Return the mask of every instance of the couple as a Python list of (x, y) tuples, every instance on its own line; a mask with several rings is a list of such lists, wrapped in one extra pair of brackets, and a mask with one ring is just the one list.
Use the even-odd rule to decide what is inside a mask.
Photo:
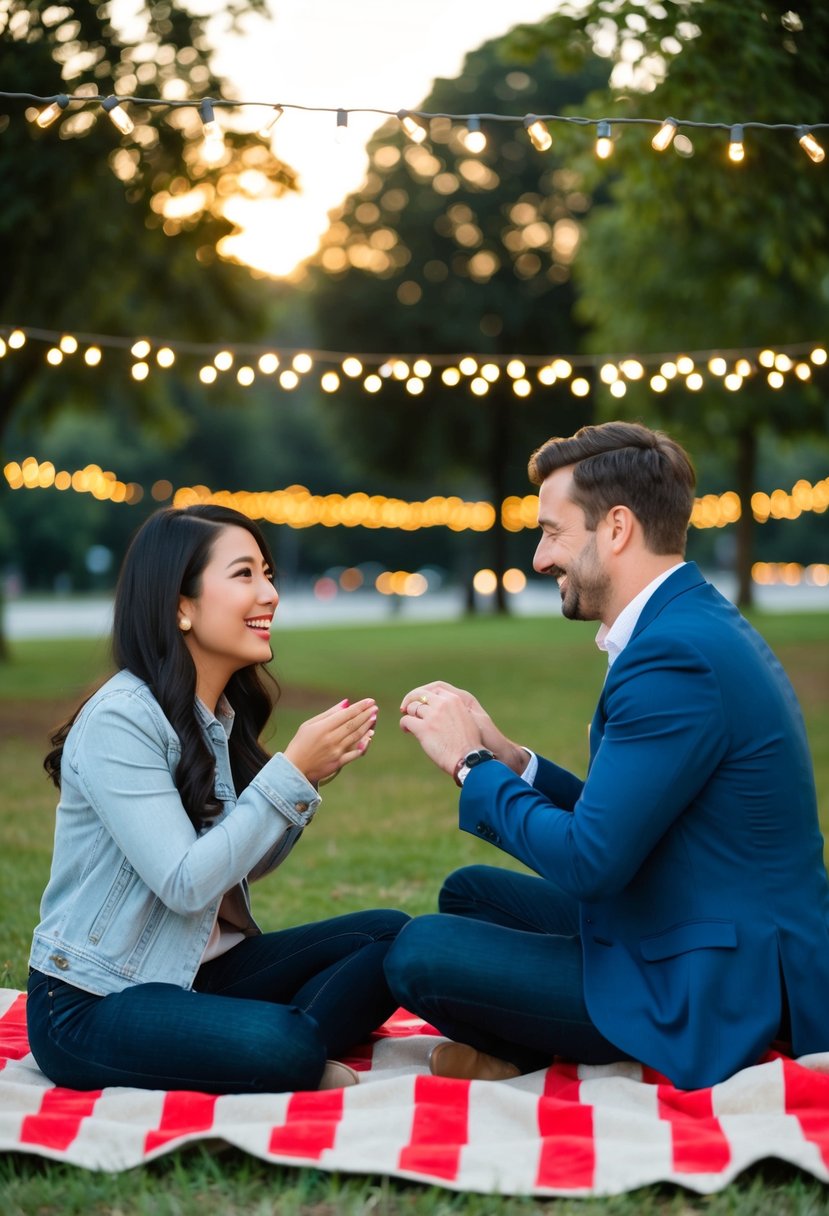
[(438, 681), (414, 689), (403, 699), (401, 726), (460, 788), (459, 826), (522, 861), (536, 876), (484, 865), (451, 874), (440, 894), (440, 913), (411, 919), (396, 910), (366, 911), (263, 935), (251, 916), (247, 884), (281, 865), (320, 805), (319, 786), (368, 750), (378, 711), (372, 699), (341, 703), (303, 724), (283, 752), (270, 758), (258, 741), (273, 705), (260, 665), (271, 658), (269, 630), (278, 599), (265, 540), (248, 518), (218, 506), (159, 511), (140, 528), (125, 558), (116, 596), (113, 637), (117, 672), (56, 735), (45, 766), (60, 789), (52, 869), (32, 947), (28, 1005), (29, 1042), (38, 1065), (55, 1084), (84, 1089), (115, 1085), (234, 1092), (306, 1089), (355, 1083), (357, 1076), (336, 1060), (403, 1005), (446, 1035), (431, 1054), (438, 1075), (497, 1080), (542, 1068), (556, 1056), (587, 1063), (639, 1059), (684, 1089), (710, 1085), (755, 1062), (776, 1038), (788, 1041), (797, 1055), (829, 1048), (829, 895), (808, 745), (793, 689), (763, 639), (683, 558), (694, 487), (692, 463), (674, 440), (638, 424), (615, 422), (547, 441), (530, 459), (530, 477), (539, 488), (539, 542), (533, 566), (558, 580), (565, 617), (601, 622), (597, 640), (610, 664), (590, 732), (590, 765), (584, 781), (504, 736), (472, 694)]

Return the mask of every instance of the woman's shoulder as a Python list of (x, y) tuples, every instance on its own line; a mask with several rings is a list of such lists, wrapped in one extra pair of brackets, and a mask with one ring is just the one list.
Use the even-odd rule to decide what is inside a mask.
[(174, 733), (149, 685), (130, 671), (122, 669), (109, 678), (97, 689), (83, 706), (74, 726), (82, 730), (94, 721), (99, 724), (105, 720), (126, 717), (137, 726), (150, 726), (165, 735)]

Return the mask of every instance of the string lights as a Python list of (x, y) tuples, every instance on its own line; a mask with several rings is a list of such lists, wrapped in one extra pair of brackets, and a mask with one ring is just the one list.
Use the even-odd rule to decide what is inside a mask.
[[(149, 491), (155, 501), (171, 501), (177, 508), (207, 502), (229, 506), (254, 519), (301, 529), (315, 525), (399, 529), (411, 532), (426, 527), (446, 527), (453, 531), (489, 531), (496, 525), (496, 508), (486, 501), (468, 502), (456, 497), (433, 496), (421, 503), (363, 493), (315, 495), (302, 485), (271, 491), (212, 491), (204, 485), (175, 489), (170, 481), (160, 479)], [(135, 505), (144, 499), (145, 491), (139, 484), (120, 481), (114, 473), (92, 463), (72, 473), (57, 470), (52, 462), (29, 457), (20, 462), (10, 461), (3, 470), (10, 489), (51, 489), (89, 493), (98, 500)], [(801, 478), (789, 492), (779, 488), (768, 494), (759, 491), (752, 495), (750, 505), (754, 519), (762, 525), (770, 520), (794, 520), (804, 513), (825, 513), (829, 507), (829, 477), (813, 484)], [(722, 528), (740, 520), (743, 505), (735, 491), (708, 495), (696, 498), (690, 524), (697, 529)], [(531, 494), (504, 498), (500, 510), (500, 523), (509, 532), (537, 528), (538, 497)]]
[(557, 385), (582, 399), (601, 389), (620, 400), (632, 385), (641, 384), (657, 395), (679, 386), (694, 394), (717, 383), (733, 394), (751, 380), (763, 379), (771, 390), (780, 390), (789, 381), (808, 383), (829, 358), (826, 346), (816, 342), (736, 349), (624, 355), (510, 355), (361, 353), (312, 349), (281, 348), (245, 343), (208, 344), (164, 339), (67, 332), (0, 324), (0, 359), (11, 358), (30, 341), (44, 345), (46, 365), (57, 368), (72, 357), (95, 369), (113, 354), (130, 357), (129, 374), (138, 383), (188, 360), (188, 369), (207, 387), (226, 384), (229, 379), (244, 389), (263, 381), (288, 393), (310, 380), (329, 396), (354, 383), (373, 396), (391, 384), (400, 384), (415, 399), (430, 385), (484, 397), (498, 385), (522, 400)]
[(335, 115), (335, 133), (340, 139), (347, 133), (349, 116), (353, 114), (374, 114), (381, 118), (397, 118), (408, 137), (421, 143), (428, 134), (428, 123), (433, 119), (448, 120), (464, 128), (463, 141), (468, 151), (476, 156), (485, 150), (488, 141), (483, 125), (506, 124), (524, 127), (531, 142), (540, 151), (546, 151), (553, 143), (548, 124), (556, 124), (596, 128), (596, 155), (605, 158), (613, 152), (610, 124), (659, 128), (651, 142), (655, 150), (664, 151), (671, 145), (679, 129), (721, 131), (728, 133), (728, 159), (736, 164), (744, 159), (744, 132), (750, 129), (792, 132), (809, 158), (818, 164), (826, 155), (814, 132), (829, 127), (829, 123), (772, 123), (749, 120), (743, 122), (641, 117), (624, 115), (599, 118), (553, 114), (462, 114), (405, 109), (391, 110), (375, 107), (351, 108), (303, 105), (286, 102), (212, 98), (198, 100), (133, 96), (107, 97), (82, 93), (45, 96), (29, 93), (0, 91), (0, 100), (30, 102), (42, 108), (33, 113), (32, 120), (42, 128), (53, 124), (67, 109), (102, 107), (123, 134), (128, 135), (134, 127), (124, 105), (167, 111), (186, 108), (197, 108), (205, 123), (215, 121), (204, 117), (204, 106), (238, 111), (266, 109), (271, 112), (270, 122), (258, 128), (262, 138), (269, 138), (272, 126), (285, 112), (328, 113)]

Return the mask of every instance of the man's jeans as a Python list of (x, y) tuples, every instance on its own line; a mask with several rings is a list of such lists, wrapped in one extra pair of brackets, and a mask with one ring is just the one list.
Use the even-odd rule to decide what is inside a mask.
[(192, 992), (164, 982), (140, 984), (101, 998), (33, 970), (28, 985), (27, 1017), (30, 1046), (40, 1070), (57, 1085), (79, 1089), (125, 1086), (160, 1089), (190, 1089), (215, 1093), (278, 1092), (317, 1088), (327, 1058), (337, 1056), (367, 1038), (397, 1007), (384, 978), (383, 963), (390, 945), (408, 919), (401, 911), (366, 911), (249, 938), (199, 968)]
[(439, 897), (440, 913), (416, 918), (404, 928), (385, 961), (390, 988), (401, 1005), (431, 1023), (444, 1035), (514, 1063), (525, 1073), (549, 1065), (555, 1056), (586, 1063), (606, 1063), (627, 1057), (600, 1034), (589, 1018), (583, 994), (583, 970), (577, 901), (544, 879), (488, 866), (469, 866), (449, 876)]

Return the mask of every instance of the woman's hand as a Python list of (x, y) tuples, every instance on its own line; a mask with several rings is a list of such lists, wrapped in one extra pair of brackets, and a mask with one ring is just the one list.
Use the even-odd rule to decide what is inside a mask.
[(373, 735), (377, 714), (377, 703), (369, 697), (352, 704), (343, 701), (302, 724), (284, 751), (284, 755), (316, 786), (336, 775), (342, 767), (365, 754)]

